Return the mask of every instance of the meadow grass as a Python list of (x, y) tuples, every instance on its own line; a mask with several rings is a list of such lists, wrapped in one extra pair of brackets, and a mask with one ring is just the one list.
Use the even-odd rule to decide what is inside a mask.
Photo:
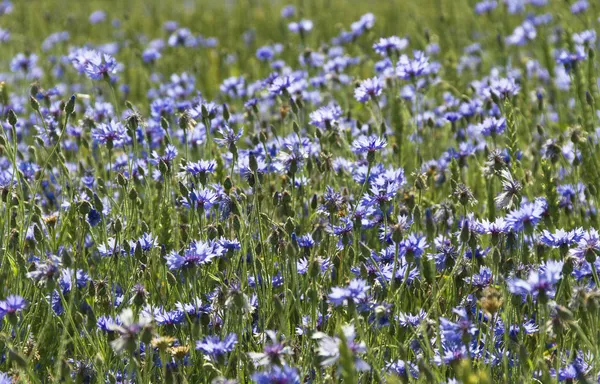
[(596, 51), (599, 3), (532, 0), (472, 1), (297, 0), (286, 16), (282, 1), (129, 1), (0, 1), (0, 101), (3, 129), (0, 138), (0, 383), (92, 382), (271, 383), (389, 383), (598, 382), (600, 362), (597, 194), (599, 190)]

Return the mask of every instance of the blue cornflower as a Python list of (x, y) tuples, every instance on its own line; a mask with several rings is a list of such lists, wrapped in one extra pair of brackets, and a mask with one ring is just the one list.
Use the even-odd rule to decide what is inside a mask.
[(370, 100), (376, 99), (381, 93), (383, 87), (381, 82), (378, 77), (374, 77), (369, 79), (363, 80), (360, 84), (354, 91), (354, 96), (357, 101), (364, 103)]
[(241, 243), (236, 239), (227, 239), (223, 237), (222, 237), (218, 240), (218, 244), (226, 251), (236, 251), (241, 249)]
[(478, 14), (488, 13), (495, 9), (497, 6), (497, 1), (491, 0), (486, 0), (477, 3), (474, 8), (475, 12)]
[(149, 251), (158, 246), (157, 237), (152, 235), (152, 233), (144, 233), (139, 239), (130, 241), (131, 249), (132, 254), (139, 243), (142, 251)]
[(98, 245), (98, 251), (101, 257), (117, 256), (118, 255), (122, 252), (120, 245), (119, 245), (114, 237), (109, 237), (106, 242)]
[(540, 237), (540, 242), (550, 247), (565, 247), (578, 242), (583, 238), (584, 232), (582, 228), (577, 228), (570, 231), (566, 231), (562, 229), (558, 229), (555, 233), (551, 233), (547, 230), (543, 231)]
[(516, 232), (533, 229), (542, 218), (544, 211), (544, 207), (536, 201), (537, 202), (528, 202), (524, 204), (519, 208), (510, 212), (506, 218), (506, 223), (509, 228)]
[(281, 17), (284, 18), (290, 18), (294, 16), (296, 11), (296, 7), (293, 5), (287, 5), (281, 9)]
[(352, 152), (356, 153), (375, 152), (382, 149), (386, 147), (387, 143), (385, 138), (381, 138), (376, 135), (372, 135), (368, 137), (366, 136), (362, 136), (354, 140), (352, 144)]
[(453, 322), (443, 317), (440, 317), (440, 331), (444, 340), (452, 342), (461, 343), (466, 339), (469, 339), (477, 334), (478, 329), (468, 318), (466, 309), (458, 308), (452, 311), (460, 316), (458, 322)]
[[(11, 384), (14, 382), (12, 377), (7, 374), (8, 373), (0, 372), (0, 384)], [(297, 383), (299, 384), (299, 382)]]
[(332, 223), (329, 227), (329, 231), (333, 234), (339, 236), (350, 235), (353, 231), (353, 222), (350, 218), (346, 217), (342, 217), (341, 219), (340, 217), (340, 224), (338, 225), (332, 225)]
[(468, 283), (477, 288), (484, 288), (488, 286), (492, 281), (492, 272), (490, 268), (486, 266), (481, 266), (479, 272), (475, 274), (471, 277), (466, 277), (464, 280)]
[(387, 363), (385, 368), (387, 372), (403, 378), (408, 379), (409, 375), (414, 379), (418, 379), (419, 375), (419, 369), (417, 365), (411, 362), (406, 362), (402, 360), (398, 360), (396, 361)]
[(378, 42), (373, 45), (373, 49), (380, 55), (385, 57), (398, 52), (404, 49), (408, 46), (408, 39), (404, 38), (400, 38), (396, 36), (392, 36), (387, 38), (381, 38)]
[(342, 114), (341, 108), (337, 105), (330, 105), (319, 108), (315, 111), (310, 113), (310, 124), (318, 127), (322, 129), (330, 129), (337, 124), (338, 120)]
[(100, 80), (108, 77), (112, 74), (116, 73), (118, 64), (115, 58), (108, 54), (104, 54), (96, 51), (87, 51), (91, 53), (83, 58), (78, 58), (75, 60), (85, 60), (85, 65), (83, 69), (89, 78), (93, 80)]
[(182, 204), (188, 208), (201, 209), (207, 212), (213, 206), (218, 203), (218, 196), (215, 192), (210, 189), (206, 188), (199, 188), (191, 190), (188, 199), (182, 198)]
[(255, 383), (260, 384), (300, 384), (300, 377), (298, 373), (297, 369), (285, 365), (281, 367), (279, 366), (272, 366), (269, 370), (265, 371), (257, 372), (252, 375), (252, 379)]
[(352, 302), (356, 304), (363, 300), (367, 298), (367, 293), (370, 287), (365, 280), (359, 279), (354, 279), (345, 287), (333, 287), (331, 292), (328, 297), (331, 303), (337, 306), (343, 305), (347, 305), (348, 302)]
[(95, 10), (89, 17), (89, 22), (92, 24), (97, 24), (105, 21), (106, 19), (106, 13), (102, 10)]
[(175, 146), (171, 144), (168, 144), (165, 149), (165, 153), (163, 156), (159, 155), (156, 151), (153, 151), (151, 157), (148, 161), (153, 165), (158, 166), (161, 161), (163, 161), (168, 164), (176, 157), (178, 152)]
[(334, 337), (328, 336), (320, 332), (316, 332), (313, 336), (313, 338), (318, 340), (318, 354), (323, 359), (321, 363), (322, 366), (330, 366), (336, 364), (340, 358), (340, 348), (343, 342), (345, 343), (347, 348), (354, 358), (354, 368), (358, 371), (366, 371), (370, 368), (368, 364), (358, 356), (364, 354), (367, 350), (365, 342), (356, 342), (355, 340), (356, 334), (354, 325), (350, 324), (342, 327), (344, 341), (338, 337)]
[(206, 242), (199, 240), (192, 242), (189, 247), (185, 249), (182, 257), (177, 251), (172, 251), (165, 257), (167, 266), (171, 270), (178, 270), (206, 264), (210, 263), (214, 258), (222, 256), (224, 250), (218, 243), (212, 242)]
[(121, 122), (115, 121), (114, 120), (107, 123), (101, 123), (96, 126), (91, 130), (91, 134), (92, 138), (101, 144), (105, 144), (112, 147), (119, 147), (123, 145), (127, 142), (128, 138), (127, 133), (127, 129), (123, 126)]
[(418, 313), (414, 315), (410, 313), (399, 313), (397, 319), (399, 323), (402, 327), (417, 327), (427, 318), (427, 314), (422, 308)]
[(160, 59), (162, 55), (158, 49), (151, 47), (146, 49), (145, 49), (142, 54), (142, 58), (145, 63), (153, 63)]
[(61, 31), (63, 32), (57, 32), (50, 35), (43, 41), (42, 46), (42, 50), (47, 51), (53, 48), (55, 45), (68, 40), (70, 36), (69, 32), (65, 31)]
[(501, 98), (507, 98), (511, 97), (515, 95), (519, 92), (520, 88), (513, 78), (503, 78), (497, 79), (492, 81), (488, 89), (488, 92), (497, 96)]
[(578, 240), (576, 248), (570, 250), (570, 255), (574, 256), (582, 260), (585, 259), (589, 259), (593, 262), (600, 253), (600, 235), (596, 229), (592, 228), (585, 232), (584, 232), (580, 239)]
[(572, 38), (575, 43), (580, 45), (591, 44), (595, 43), (596, 39), (596, 32), (597, 31), (589, 29), (591, 30), (586, 30), (579, 33), (577, 33), (573, 34)]
[(277, 76), (268, 87), (269, 92), (276, 95), (280, 95), (287, 91), (295, 80), (289, 76)]
[(187, 162), (183, 168), (186, 172), (193, 176), (200, 175), (205, 175), (208, 173), (214, 174), (217, 166), (217, 162), (213, 160), (200, 160), (195, 163)]
[(5, 300), (0, 302), (0, 320), (5, 316), (12, 316), (21, 311), (26, 307), (27, 303), (23, 297), (16, 295), (9, 295)]
[(577, 1), (571, 5), (570, 10), (572, 14), (577, 14), (585, 12), (588, 8), (590, 3), (586, 0), (580, 0), (578, 1)]
[(503, 133), (506, 127), (506, 122), (505, 118), (498, 119), (494, 117), (486, 117), (483, 122), (477, 125), (479, 132), (485, 136), (491, 136), (493, 137), (499, 134)]
[(167, 42), (169, 46), (173, 47), (182, 46), (189, 47), (193, 47), (197, 45), (197, 40), (188, 28), (181, 28), (173, 31), (169, 37)]
[(261, 61), (269, 61), (273, 58), (275, 53), (272, 47), (270, 46), (265, 46), (258, 48), (256, 52), (256, 57)]
[(556, 56), (557, 63), (563, 64), (568, 73), (577, 63), (586, 59), (587, 55), (585, 48), (581, 45), (577, 45), (574, 52), (570, 52), (566, 50), (560, 50)]
[(400, 243), (401, 248), (404, 250), (405, 254), (413, 257), (417, 260), (422, 256), (428, 246), (426, 238), (424, 235), (416, 233), (412, 233), (405, 239)]
[(98, 329), (101, 331), (107, 333), (111, 333), (115, 331), (111, 330), (115, 327), (114, 326), (122, 324), (121, 323), (120, 318), (118, 315), (114, 320), (112, 317), (105, 315), (101, 315), (103, 316), (98, 317), (96, 324)]
[(512, 34), (504, 39), (508, 45), (514, 45), (521, 46), (526, 44), (526, 43), (535, 39), (537, 35), (537, 32), (534, 25), (531, 21), (526, 20), (520, 25), (515, 28)]
[(288, 28), (291, 32), (298, 33), (302, 35), (307, 33), (311, 31), (313, 27), (313, 21), (304, 19), (300, 21), (288, 24)]
[(227, 125), (223, 125), (223, 126), (219, 128), (218, 132), (222, 135), (222, 138), (214, 138), (214, 140), (218, 146), (222, 147), (226, 147), (231, 149), (237, 142), (243, 134), (243, 128), (239, 129), (237, 135), (234, 130)]
[(395, 182), (390, 183), (386, 183), (386, 185), (381, 185), (373, 184), (370, 189), (371, 194), (365, 194), (361, 199), (359, 203), (365, 207), (369, 207), (374, 206), (382, 207), (386, 204), (392, 201), (397, 194), (400, 189), (400, 185)]
[(550, 260), (539, 267), (538, 271), (531, 271), (527, 280), (524, 280), (516, 278), (509, 279), (507, 282), (509, 291), (514, 294), (523, 296), (524, 299), (527, 295), (531, 295), (534, 300), (541, 295), (546, 298), (553, 298), (555, 293), (555, 286), (562, 277), (562, 271), (564, 262), (560, 261), (554, 261)]
[(102, 214), (96, 210), (92, 208), (88, 213), (87, 216), (87, 220), (91, 227), (94, 227), (99, 224), (102, 218)]
[(184, 312), (177, 310), (170, 311), (166, 311), (163, 309), (159, 309), (161, 310), (154, 311), (153, 315), (155, 320), (156, 320), (157, 324), (162, 325), (177, 325), (183, 322), (185, 318)]
[(237, 343), (237, 335), (234, 333), (230, 333), (222, 340), (217, 336), (209, 336), (205, 337), (202, 341), (196, 341), (196, 349), (202, 352), (206, 355), (213, 359), (217, 359), (217, 358), (226, 354), (234, 350), (235, 346)]
[(256, 366), (286, 366), (286, 355), (291, 355), (293, 350), (278, 338), (276, 332), (271, 330), (267, 330), (263, 333), (270, 339), (266, 342), (262, 352), (252, 352), (248, 353), (249, 357), (253, 360)]
[(296, 237), (296, 241), (299, 247), (304, 248), (311, 248), (315, 245), (315, 241), (313, 240), (312, 235), (309, 233), (298, 237)]
[(407, 55), (403, 55), (400, 57), (396, 67), (396, 73), (399, 78), (406, 80), (412, 80), (420, 76), (429, 74), (430, 67), (429, 58), (421, 51), (414, 51), (412, 60)]
[(444, 115), (444, 117), (445, 119), (452, 123), (454, 123), (459, 120), (462, 116), (460, 113), (452, 111), (448, 112)]

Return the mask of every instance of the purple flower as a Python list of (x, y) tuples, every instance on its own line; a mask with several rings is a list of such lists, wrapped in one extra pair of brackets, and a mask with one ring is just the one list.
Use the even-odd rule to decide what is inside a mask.
[(483, 122), (477, 125), (477, 129), (485, 136), (495, 136), (499, 134), (503, 133), (506, 127), (506, 120), (503, 118), (498, 119), (494, 117), (486, 117)]
[(322, 129), (331, 129), (335, 125), (342, 114), (341, 108), (337, 105), (329, 105), (320, 108), (315, 111), (310, 113), (310, 124), (318, 127)]
[(222, 138), (214, 138), (214, 142), (215, 141), (219, 147), (226, 147), (231, 149), (237, 142), (243, 134), (243, 128), (239, 129), (237, 135), (234, 130), (227, 125), (223, 125), (223, 126), (219, 128), (218, 132), (221, 134)]
[(113, 147), (119, 147), (126, 143), (128, 138), (126, 129), (121, 122), (115, 121), (114, 120), (107, 123), (99, 123), (96, 127), (92, 128), (91, 133), (92, 138), (101, 144), (106, 144)]
[(297, 369), (285, 365), (281, 367), (279, 366), (274, 366), (269, 369), (270, 370), (257, 372), (252, 375), (252, 379), (255, 383), (260, 384), (300, 384), (300, 377), (298, 373)]
[(490, 85), (489, 90), (490, 94), (492, 93), (501, 98), (511, 97), (517, 94), (520, 89), (519, 85), (518, 85), (513, 78), (500, 78), (502, 79), (493, 80)]
[(73, 52), (69, 57), (74, 67), (81, 73), (86, 73), (88, 77), (94, 80), (100, 80), (108, 77), (112, 74), (116, 73), (119, 64), (116, 62), (115, 58), (110, 55), (96, 51), (83, 48), (84, 49), (79, 49)]
[(491, 269), (485, 266), (481, 266), (479, 272), (475, 274), (471, 277), (466, 277), (464, 280), (468, 283), (477, 288), (485, 288), (491, 283), (492, 279), (492, 273)]
[(563, 64), (568, 73), (577, 63), (586, 59), (587, 58), (587, 54), (584, 47), (580, 45), (577, 45), (574, 52), (570, 52), (565, 50), (559, 50), (556, 59), (557, 63)]
[(89, 17), (89, 22), (92, 24), (97, 24), (105, 21), (106, 19), (106, 13), (102, 10), (96, 10), (98, 11), (94, 11)]
[(361, 279), (353, 279), (347, 287), (333, 287), (331, 292), (329, 295), (329, 301), (337, 306), (345, 305), (349, 302), (352, 302), (356, 304), (363, 300), (367, 297), (367, 293), (370, 287), (367, 284), (367, 282)]
[(578, 1), (577, 1), (571, 5), (570, 10), (572, 14), (577, 14), (582, 13), (587, 10), (589, 6), (589, 2), (586, 0), (580, 0)]
[(288, 29), (293, 33), (306, 34), (306, 33), (311, 31), (313, 27), (313, 21), (304, 19), (298, 22), (293, 22), (288, 25)]
[(562, 229), (558, 229), (555, 233), (551, 233), (547, 230), (543, 231), (540, 237), (540, 242), (550, 247), (565, 247), (578, 242), (583, 238), (584, 232), (582, 228), (577, 228), (570, 231), (566, 231)]
[(288, 90), (294, 81), (292, 77), (288, 76), (277, 76), (273, 81), (268, 87), (269, 92), (276, 95), (281, 95)]
[(382, 149), (386, 147), (387, 143), (385, 139), (381, 138), (376, 135), (372, 135), (368, 137), (362, 136), (353, 141), (352, 146), (352, 152), (356, 153), (375, 152)]
[(22, 310), (26, 307), (27, 303), (23, 297), (16, 295), (9, 295), (5, 300), (0, 302), (0, 320), (7, 315), (14, 315)]
[(222, 340), (217, 336), (209, 336), (205, 337), (202, 341), (196, 341), (196, 349), (202, 352), (213, 359), (217, 359), (217, 358), (226, 354), (234, 350), (235, 346), (237, 343), (237, 335), (234, 333), (230, 333)]
[(354, 325), (350, 324), (342, 327), (342, 331), (344, 340), (337, 337), (328, 336), (320, 332), (314, 333), (313, 338), (318, 340), (318, 354), (323, 359), (321, 363), (322, 366), (330, 366), (336, 364), (340, 358), (340, 348), (343, 342), (344, 343), (354, 359), (354, 368), (358, 371), (366, 371), (370, 368), (368, 364), (358, 356), (367, 352), (367, 348), (365, 342), (355, 342), (355, 330)]
[(522, 231), (525, 229), (531, 230), (541, 219), (544, 212), (544, 207), (536, 201), (537, 202), (528, 202), (522, 205), (520, 208), (510, 212), (506, 218), (506, 222), (509, 228), (516, 232)]
[(488, 13), (495, 9), (497, 6), (497, 1), (489, 0), (485, 0), (487, 1), (482, 1), (476, 4), (474, 8), (475, 12), (478, 14)]
[(168, 164), (176, 157), (178, 152), (176, 148), (176, 147), (171, 144), (167, 144), (165, 151), (165, 154), (162, 156), (160, 155), (155, 151), (152, 152), (152, 156), (149, 160), (149, 162), (153, 165), (158, 166), (161, 161), (163, 161)]
[(569, 251), (570, 255), (577, 257), (581, 259), (585, 259), (591, 257), (594, 261), (599, 253), (600, 255), (600, 235), (596, 229), (591, 228), (583, 234), (577, 243), (577, 247)]
[(515, 45), (520, 46), (524, 45), (529, 41), (534, 40), (537, 34), (534, 24), (527, 20), (520, 25), (516, 27), (512, 34), (504, 39), (508, 45)]
[(534, 300), (540, 295), (542, 295), (547, 298), (553, 298), (555, 293), (555, 286), (562, 277), (562, 269), (565, 262), (559, 261), (554, 261), (550, 260), (545, 264), (541, 265), (537, 271), (531, 271), (527, 280), (524, 280), (516, 278), (509, 279), (507, 282), (509, 291), (514, 294), (523, 296), (524, 298), (528, 295), (531, 295)]
[(386, 57), (393, 53), (396, 53), (404, 49), (408, 46), (408, 39), (404, 38), (400, 38), (396, 36), (392, 36), (387, 38), (381, 38), (378, 42), (373, 45), (373, 49), (380, 55)]
[(374, 77), (370, 79), (363, 80), (360, 84), (354, 91), (354, 96), (357, 101), (364, 103), (370, 100), (374, 100), (381, 94), (382, 90), (382, 84), (378, 77)]
[(171, 271), (189, 268), (210, 263), (214, 258), (222, 256), (224, 250), (218, 243), (212, 242), (205, 242), (201, 240), (193, 241), (188, 248), (184, 250), (182, 257), (177, 251), (172, 251), (165, 257), (167, 266)]
[(428, 57), (421, 51), (414, 51), (412, 60), (407, 55), (403, 55), (400, 57), (396, 67), (396, 73), (399, 78), (406, 80), (412, 80), (419, 76), (425, 75), (429, 74), (430, 65)]

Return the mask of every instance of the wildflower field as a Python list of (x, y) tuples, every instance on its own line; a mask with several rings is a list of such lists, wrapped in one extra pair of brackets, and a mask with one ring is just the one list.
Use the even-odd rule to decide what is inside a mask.
[(600, 188), (600, 101), (596, 30), (600, 24), (599, 0), (297, 0), (293, 4), (277, 0), (130, 0), (126, 1), (0, 0), (0, 311), (0, 384), (13, 383), (552, 383), (600, 383), (600, 240), (598, 215)]

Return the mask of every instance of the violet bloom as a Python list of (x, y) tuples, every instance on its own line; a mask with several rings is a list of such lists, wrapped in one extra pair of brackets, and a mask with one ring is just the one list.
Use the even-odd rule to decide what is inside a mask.
[(404, 38), (400, 38), (396, 36), (392, 36), (387, 38), (381, 38), (378, 42), (373, 45), (373, 49), (380, 55), (385, 57), (399, 52), (404, 49), (408, 46), (408, 39)]
[(524, 280), (516, 278), (509, 279), (507, 282), (509, 291), (514, 294), (522, 296), (524, 298), (530, 294), (535, 301), (540, 295), (544, 298), (553, 298), (555, 294), (555, 286), (562, 277), (562, 269), (565, 262), (559, 261), (553, 261), (551, 260), (541, 265), (537, 271), (531, 271), (527, 280)]
[(406, 55), (402, 55), (399, 59), (396, 69), (396, 73), (399, 78), (406, 80), (413, 80), (420, 76), (429, 74), (430, 65), (428, 57), (421, 51), (414, 51), (413, 55), (413, 59), (411, 59)]
[(299, 384), (301, 383), (299, 375), (297, 369), (285, 365), (281, 367), (275, 366), (266, 371), (257, 372), (252, 375), (252, 379), (255, 383), (260, 384)]
[(577, 228), (570, 231), (566, 231), (562, 229), (559, 229), (553, 233), (552, 233), (547, 230), (543, 231), (540, 237), (540, 242), (550, 247), (566, 247), (572, 244), (579, 242), (584, 236), (584, 232), (582, 228)]
[(214, 258), (222, 256), (225, 250), (216, 242), (205, 242), (201, 240), (196, 241), (192, 242), (188, 248), (183, 251), (183, 256), (175, 251), (171, 251), (165, 258), (167, 267), (172, 271), (190, 268), (196, 266), (207, 264), (211, 262)]
[(381, 82), (378, 77), (374, 77), (370, 79), (363, 80), (360, 84), (354, 91), (354, 96), (356, 100), (362, 103), (366, 103), (367, 101), (376, 99), (381, 93), (383, 87)]
[(367, 348), (365, 342), (355, 342), (355, 329), (354, 325), (350, 324), (342, 327), (343, 336), (345, 340), (335, 337), (328, 336), (321, 332), (316, 332), (313, 336), (313, 338), (318, 340), (318, 354), (323, 359), (321, 363), (322, 366), (330, 366), (336, 364), (339, 360), (341, 356), (340, 348), (343, 342), (354, 358), (355, 368), (358, 371), (366, 371), (370, 369), (369, 365), (358, 356), (367, 352)]
[(341, 108), (337, 105), (330, 105), (319, 108), (315, 111), (310, 113), (310, 124), (322, 129), (331, 129), (335, 125), (342, 114)]
[(313, 21), (304, 19), (298, 22), (293, 22), (288, 25), (288, 29), (292, 32), (294, 33), (298, 33), (302, 35), (307, 33), (311, 31), (313, 27)]
[(107, 123), (103, 123), (99, 124), (91, 130), (91, 135), (94, 140), (101, 144), (105, 144), (111, 147), (119, 147), (126, 143), (128, 138), (126, 129), (121, 122), (115, 121), (114, 120)]
[(237, 335), (234, 333), (230, 333), (222, 340), (217, 336), (207, 336), (202, 340), (196, 342), (196, 350), (200, 351), (214, 360), (229, 353), (234, 350), (235, 346), (237, 343)]
[(355, 279), (349, 282), (347, 287), (342, 288), (340, 287), (333, 287), (331, 292), (329, 295), (329, 301), (337, 306), (345, 305), (349, 302), (358, 303), (362, 300), (366, 299), (369, 288), (366, 281), (361, 279)]
[(0, 321), (5, 316), (13, 316), (17, 313), (21, 311), (26, 307), (27, 303), (23, 297), (16, 295), (9, 295), (5, 300), (0, 302)]
[(381, 138), (376, 135), (372, 135), (368, 137), (362, 136), (353, 141), (352, 146), (352, 151), (355, 153), (366, 153), (375, 152), (382, 149), (386, 147), (387, 143), (385, 139)]
[(136, 341), (143, 331), (149, 327), (152, 321), (152, 317), (148, 316), (145, 312), (141, 313), (138, 320), (136, 322), (132, 308), (126, 308), (120, 314), (118, 322), (109, 323), (106, 325), (108, 330), (119, 334), (120, 337), (110, 342), (113, 349), (118, 353), (126, 350), (133, 351), (136, 347)]

